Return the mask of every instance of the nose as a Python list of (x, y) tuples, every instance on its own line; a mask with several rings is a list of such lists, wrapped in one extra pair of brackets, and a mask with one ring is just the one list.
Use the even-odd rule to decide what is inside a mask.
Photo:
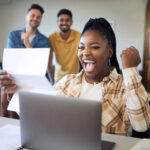
[(33, 20), (37, 20), (37, 17), (34, 17)]
[(65, 19), (63, 22), (62, 20), (62, 24), (65, 25), (68, 23)]
[(83, 55), (86, 56), (90, 55), (90, 50), (86, 47), (83, 52)]
[(33, 19), (37, 21), (38, 19), (39, 21), (39, 19), (36, 15)]

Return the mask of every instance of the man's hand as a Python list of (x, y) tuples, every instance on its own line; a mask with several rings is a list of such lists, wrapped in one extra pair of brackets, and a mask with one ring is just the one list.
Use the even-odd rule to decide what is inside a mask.
[(4, 88), (3, 89), (3, 92), (7, 94), (14, 94), (16, 91), (18, 87), (17, 86), (15, 83), (15, 81), (10, 74), (9, 74), (5, 71), (1, 71), (0, 74), (0, 87)]
[(32, 48), (32, 47), (29, 41), (29, 34), (26, 32), (22, 32), (21, 35), (21, 39), (23, 40), (24, 44), (26, 47), (27, 48)]
[(123, 50), (121, 55), (120, 55), (122, 62), (123, 69), (134, 67), (137, 67), (141, 61), (141, 59), (139, 55), (139, 53), (137, 49), (134, 47), (132, 46), (130, 47), (125, 50)]

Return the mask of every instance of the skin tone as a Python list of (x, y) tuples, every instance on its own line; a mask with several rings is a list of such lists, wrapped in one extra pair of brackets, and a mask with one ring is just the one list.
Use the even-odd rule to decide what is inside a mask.
[[(97, 31), (95, 31), (91, 30), (84, 33), (81, 38), (79, 46), (78, 55), (80, 61), (82, 65), (85, 72), (85, 77), (86, 81), (92, 84), (96, 82), (98, 82), (102, 81), (103, 78), (109, 74), (109, 71), (107, 66), (108, 60), (109, 59), (110, 59), (113, 54), (113, 52), (112, 48), (109, 47), (107, 39), (105, 39), (103, 35)], [(121, 57), (123, 68), (124, 69), (134, 67), (136, 67), (141, 61), (139, 54), (139, 52), (132, 46), (129, 48), (128, 48), (122, 52)]]
[[(57, 24), (60, 30), (60, 35), (63, 40), (67, 40), (69, 38), (71, 31), (71, 26), (73, 22), (71, 17), (69, 15), (65, 14), (61, 14), (58, 18), (57, 20)], [(52, 68), (53, 68), (52, 62), (53, 58), (53, 54), (51, 51), (49, 61), (49, 67)], [(53, 70), (54, 69), (50, 69), (50, 73), (52, 81), (52, 86), (54, 83), (54, 78), (53, 73), (54, 75)]]
[(11, 94), (15, 93), (18, 87), (17, 86), (15, 83), (16, 83), (14, 79), (13, 79), (11, 75), (4, 70), (0, 72), (0, 87), (3, 87), (3, 92), (7, 94)]
[(40, 24), (42, 19), (42, 15), (40, 11), (36, 9), (31, 9), (27, 14), (25, 18), (26, 22), (26, 32), (22, 32), (21, 39), (23, 40), (24, 44), (26, 47), (27, 48), (32, 48), (31, 44), (29, 42), (29, 38), (33, 38), (35, 36), (37, 29)]
[(129, 68), (132, 67), (137, 67), (138, 65), (139, 63), (140, 65), (141, 59), (139, 55), (139, 51), (135, 49), (136, 48), (132, 46), (130, 47), (125, 50), (123, 50), (121, 55), (120, 55), (122, 62), (123, 69)]
[(58, 18), (57, 20), (57, 24), (60, 30), (60, 34), (62, 38), (62, 39), (67, 40), (69, 38), (71, 31), (70, 29), (73, 22), (71, 17), (69, 15), (65, 14), (61, 14)]
[[(79, 46), (78, 55), (80, 61), (82, 65), (85, 72), (85, 75), (86, 81), (92, 84), (96, 82), (98, 82), (102, 81), (103, 78), (109, 74), (107, 63), (108, 59), (112, 56), (113, 52), (113, 50), (109, 47), (108, 42), (104, 37), (103, 35), (96, 31), (87, 31), (82, 35)], [(121, 57), (123, 69), (131, 68), (132, 67), (136, 67), (141, 61), (138, 50), (134, 47), (132, 46), (122, 51)], [(10, 74), (5, 71), (1, 71), (3, 72), (0, 72), (0, 87), (3, 87), (5, 93), (9, 94), (13, 94), (16, 91), (17, 87), (15, 83), (15, 81), (11, 76)]]

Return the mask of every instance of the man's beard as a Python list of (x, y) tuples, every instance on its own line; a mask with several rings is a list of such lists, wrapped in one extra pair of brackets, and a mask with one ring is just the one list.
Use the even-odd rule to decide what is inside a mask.
[(65, 30), (67, 29), (61, 29), (62, 32), (65, 33), (69, 31), (69, 29)]
[(33, 26), (31, 25), (33, 24), (29, 24), (30, 27), (35, 30), (36, 29), (37, 29), (39, 25)]
[(70, 30), (69, 26), (67, 29), (64, 29), (60, 27), (61, 32), (65, 33), (69, 31)]
[(31, 28), (35, 30), (36, 28), (37, 30), (38, 26), (31, 26)]

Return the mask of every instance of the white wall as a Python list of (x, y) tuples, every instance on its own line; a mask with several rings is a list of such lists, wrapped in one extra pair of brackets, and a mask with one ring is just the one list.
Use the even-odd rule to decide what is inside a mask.
[[(147, 0), (10, 0), (9, 3), (0, 4), (0, 61), (2, 58), (3, 50), (6, 46), (8, 35), (11, 30), (19, 29), (24, 27), (25, 23), (24, 18), (26, 14), (27, 9), (29, 8), (32, 3), (38, 3), (44, 7), (45, 11), (43, 18), (42, 23), (39, 28), (40, 31), (47, 36), (52, 33), (58, 29), (56, 22), (56, 15), (60, 8), (66, 8), (70, 9), (73, 13), (73, 17), (74, 23), (72, 27), (77, 30), (82, 31), (84, 25), (87, 20), (91, 17), (95, 18), (96, 17), (105, 17), (109, 21), (114, 23), (114, 29), (116, 34), (117, 42), (117, 54), (120, 66), (121, 64), (120, 55), (122, 50), (123, 50), (131, 45), (133, 45), (140, 51), (140, 55), (143, 59), (144, 36), (145, 18), (145, 12)], [(139, 69), (142, 70), (142, 64), (140, 64)]]

